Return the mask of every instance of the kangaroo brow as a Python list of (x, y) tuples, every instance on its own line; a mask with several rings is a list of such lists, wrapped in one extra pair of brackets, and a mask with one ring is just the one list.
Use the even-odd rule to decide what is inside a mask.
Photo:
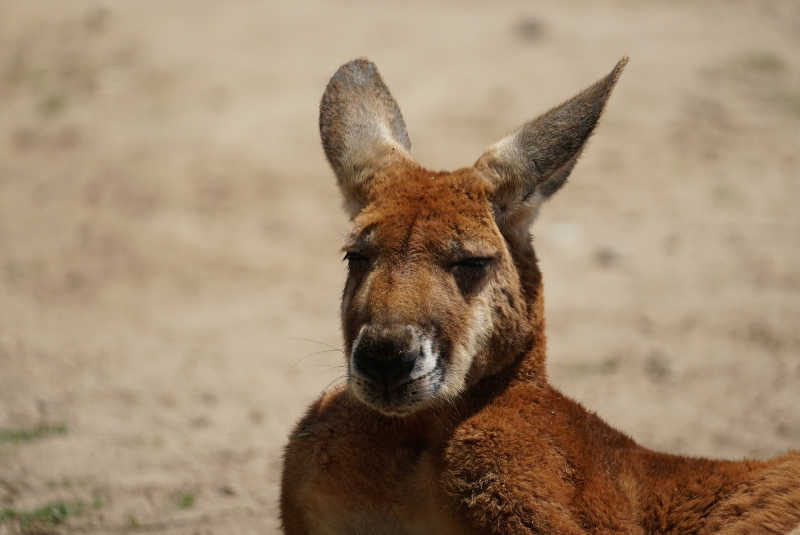
[(366, 226), (362, 229), (356, 229), (345, 239), (345, 244), (342, 248), (343, 253), (351, 250), (357, 250), (366, 249), (372, 246), (372, 236), (378, 225), (378, 223), (373, 223)]

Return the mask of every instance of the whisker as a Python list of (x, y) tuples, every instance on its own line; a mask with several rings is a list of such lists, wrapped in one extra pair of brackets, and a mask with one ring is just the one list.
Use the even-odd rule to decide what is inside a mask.
[(309, 338), (301, 337), (289, 337), (289, 339), (297, 341), (302, 341), (319, 344), (320, 345), (326, 346), (332, 349), (343, 351), (341, 347), (322, 341)]
[(447, 404), (455, 413), (456, 416), (460, 418), (461, 412), (455, 398), (451, 396), (444, 395), (440, 393), (436, 393), (434, 396), (435, 399), (440, 400)]
[(329, 353), (339, 353), (343, 354), (342, 350), (336, 349), (325, 349), (323, 350), (315, 351), (302, 356), (302, 357), (297, 358), (295, 362), (291, 364), (292, 367), (296, 367), (303, 363), (309, 358), (312, 357), (322, 355)]
[(322, 389), (323, 393), (328, 391), (330, 389), (335, 386), (340, 386), (336, 383), (342, 382), (343, 384), (346, 383), (347, 377), (346, 375), (340, 375), (342, 376), (338, 376), (331, 381)]
[(319, 369), (337, 370), (335, 369), (342, 370), (346, 369), (346, 366), (343, 364), (319, 364), (315, 367)]

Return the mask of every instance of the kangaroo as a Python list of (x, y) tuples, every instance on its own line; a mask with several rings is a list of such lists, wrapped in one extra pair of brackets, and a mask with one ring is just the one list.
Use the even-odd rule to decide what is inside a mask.
[(286, 535), (325, 534), (401, 535), (424, 534), (774, 534), (800, 530), (800, 451), (770, 460), (719, 461), (670, 455), (647, 450), (550, 386), (546, 374), (542, 279), (528, 230), (542, 203), (563, 186), (596, 124), (628, 58), (623, 58), (606, 77), (491, 146), (472, 166), (450, 172), (428, 170), (411, 159), (409, 138), (401, 112), (373, 63), (361, 58), (342, 65), (329, 82), (321, 100), (320, 129), (324, 151), (337, 179), (353, 227), (344, 247), (348, 270), (341, 306), (348, 384), (323, 393), (292, 431), (285, 454), (280, 505), (282, 525)]

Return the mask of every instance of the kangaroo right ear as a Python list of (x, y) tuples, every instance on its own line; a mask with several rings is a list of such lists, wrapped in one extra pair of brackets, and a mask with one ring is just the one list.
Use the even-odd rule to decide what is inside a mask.
[(526, 231), (528, 225), (537, 214), (539, 206), (565, 183), (602, 112), (609, 96), (628, 60), (624, 56), (610, 73), (574, 97), (523, 126), (515, 132), (498, 142), (479, 158), (475, 165), (494, 185), (493, 201), (496, 219), (501, 226), (515, 226)]
[(330, 80), (322, 97), (319, 120), (322, 143), (327, 158), (334, 172), (345, 199), (345, 207), (353, 218), (366, 204), (370, 179), (377, 170), (399, 160), (411, 160), (410, 151), (411, 145), (399, 107), (381, 78), (375, 65), (363, 57), (342, 65)]

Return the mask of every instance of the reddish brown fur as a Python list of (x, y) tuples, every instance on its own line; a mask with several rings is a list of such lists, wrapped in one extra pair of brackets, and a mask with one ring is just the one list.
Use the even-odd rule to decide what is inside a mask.
[[(432, 398), (400, 417), (361, 401), (350, 386), (323, 394), (293, 431), (286, 451), (280, 511), (286, 534), (380, 534), (580, 534), (623, 533), (704, 534), (787, 533), (800, 523), (800, 453), (766, 461), (713, 461), (649, 452), (549, 386), (544, 369), (545, 343), (541, 277), (527, 230), (527, 200), (531, 192), (547, 197), (565, 180), (586, 140), (622, 67), (611, 75), (576, 98), (592, 99), (594, 116), (562, 154), (555, 139), (549, 153), (550, 170), (536, 162), (514, 167), (525, 175), (509, 179), (490, 170), (515, 168), (495, 159), (515, 151), (506, 143), (495, 146), (473, 167), (449, 173), (430, 172), (409, 159), (407, 141), (380, 138), (382, 119), (394, 129), (403, 121), (384, 85), (373, 80), (383, 110), (393, 114), (388, 120), (378, 112), (369, 128), (358, 128), (358, 143), (372, 144), (350, 152), (346, 134), (337, 138), (337, 128), (351, 128), (364, 118), (349, 115), (349, 127), (332, 118), (348, 111), (323, 112), (323, 137), (336, 153), (327, 152), (354, 215), (354, 232), (346, 249), (357, 249), (371, 260), (351, 269), (341, 306), (347, 355), (363, 325), (434, 324), (442, 359), (457, 359), (451, 348), (469, 336), (470, 318), (482, 306), (491, 311), (491, 330), (470, 355), (468, 372), (458, 394)], [(463, 243), (477, 256), (494, 256), (492, 267), (477, 286), (461, 289), (451, 267)], [(334, 100), (348, 104), (348, 68), (378, 76), (374, 66), (360, 61), (346, 65), (337, 75)], [(519, 139), (544, 139), (526, 124)], [(554, 111), (575, 118), (577, 112), (563, 106)], [(552, 111), (542, 121), (552, 132)]]

